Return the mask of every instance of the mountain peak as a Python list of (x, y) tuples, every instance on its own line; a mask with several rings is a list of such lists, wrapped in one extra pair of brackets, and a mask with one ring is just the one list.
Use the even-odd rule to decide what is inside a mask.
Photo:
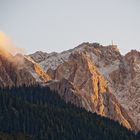
[(140, 57), (140, 52), (136, 50), (132, 50), (125, 55), (126, 59), (128, 57)]

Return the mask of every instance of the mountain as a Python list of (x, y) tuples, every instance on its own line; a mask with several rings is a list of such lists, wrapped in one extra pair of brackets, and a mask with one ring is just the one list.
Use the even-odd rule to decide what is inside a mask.
[(94, 112), (102, 116), (108, 117), (114, 120), (118, 120), (121, 124), (128, 128), (136, 131), (140, 129), (140, 105), (139, 98), (140, 100), (139, 82), (139, 78), (140, 68), (139, 70), (140, 56), (138, 51), (132, 51), (124, 56), (120, 54), (120, 53), (116, 45), (103, 46), (97, 43), (84, 43), (73, 49), (59, 53), (49, 53), (37, 52), (34, 54), (27, 56), (31, 59), (36, 63), (40, 65), (42, 69), (46, 74), (49, 78), (49, 80), (45, 80), (45, 83), (42, 79), (40, 75), (41, 84), (49, 86), (53, 90), (57, 91), (60, 95), (66, 102), (70, 102), (76, 105), (84, 108), (89, 111)]
[(124, 56), (121, 55), (116, 45), (103, 46), (97, 43), (83, 43), (75, 48), (70, 50), (59, 53), (54, 52), (52, 53), (44, 53), (39, 51), (33, 54), (29, 55), (25, 55), (17, 54), (16, 56), (12, 56), (8, 51), (0, 50), (0, 63), (1, 67), (0, 72), (0, 87), (26, 86), (34, 85), (38, 84), (49, 87), (52, 91), (56, 91), (65, 102), (74, 104), (75, 106), (83, 108), (93, 113), (97, 113), (98, 115), (106, 117), (119, 122), (121, 124), (127, 128), (134, 131), (140, 131), (140, 116), (139, 87), (139, 75), (140, 71), (139, 67), (140, 59), (140, 53), (134, 50), (130, 52)]

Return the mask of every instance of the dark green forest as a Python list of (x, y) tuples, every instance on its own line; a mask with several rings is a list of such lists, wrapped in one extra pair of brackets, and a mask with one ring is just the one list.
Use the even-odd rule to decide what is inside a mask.
[(26, 87), (26, 86), (1, 89), (0, 90), (0, 140), (59, 140), (116, 140), (140, 140), (140, 132), (136, 135), (132, 132), (120, 125), (119, 123), (103, 117), (101, 117), (94, 113), (88, 112), (82, 108), (78, 108), (71, 104), (70, 103), (66, 104), (59, 96), (56, 92), (50, 91), (50, 89), (46, 87), (41, 87), (37, 85), (37, 86)]

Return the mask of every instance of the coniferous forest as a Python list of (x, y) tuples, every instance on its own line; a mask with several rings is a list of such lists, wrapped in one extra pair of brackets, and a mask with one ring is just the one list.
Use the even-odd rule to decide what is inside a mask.
[(103, 117), (101, 117), (94, 113), (88, 112), (81, 108), (77, 108), (69, 103), (67, 104), (62, 100), (56, 92), (50, 91), (50, 89), (46, 87), (41, 87), (37, 85), (37, 86), (26, 87), (26, 86), (1, 89), (0, 90), (0, 140), (79, 140), (136, 140), (140, 140), (140, 132), (136, 135), (122, 126), (117, 122), (108, 119)]

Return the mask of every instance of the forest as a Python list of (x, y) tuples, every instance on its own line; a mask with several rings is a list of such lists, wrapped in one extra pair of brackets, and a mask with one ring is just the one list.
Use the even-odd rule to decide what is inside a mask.
[(69, 103), (65, 103), (65, 101), (60, 98), (57, 92), (52, 91), (47, 87), (42, 87), (38, 85), (33, 86), (28, 87), (24, 86), (21, 87), (3, 88), (0, 89), (0, 140), (79, 140), (136, 140), (140, 140), (140, 133), (135, 134), (131, 131), (123, 127), (119, 123), (104, 117), (99, 116), (95, 113), (88, 112), (81, 108), (76, 107)]

